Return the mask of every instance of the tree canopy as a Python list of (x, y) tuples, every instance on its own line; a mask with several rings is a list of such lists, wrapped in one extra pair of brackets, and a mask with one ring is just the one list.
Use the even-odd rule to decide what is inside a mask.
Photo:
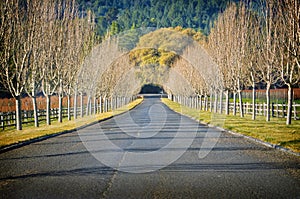
[(202, 31), (208, 35), (210, 27), (215, 19), (216, 19), (219, 12), (225, 10), (227, 4), (230, 0), (172, 0), (168, 1), (156, 0), (95, 0), (77, 0), (80, 10), (84, 12), (87, 10), (91, 10), (95, 13), (97, 25), (97, 30), (100, 35), (103, 35), (110, 31), (114, 34), (120, 31), (128, 30), (132, 28), (149, 27), (161, 28), (164, 27), (173, 27), (180, 26), (186, 28), (192, 28), (198, 31)]

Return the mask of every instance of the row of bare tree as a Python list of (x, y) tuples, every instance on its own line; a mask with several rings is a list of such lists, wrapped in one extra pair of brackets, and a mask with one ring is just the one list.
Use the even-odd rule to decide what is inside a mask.
[[(266, 121), (270, 121), (270, 92), (271, 86), (275, 84), (286, 85), (288, 88), (288, 104), (286, 125), (291, 124), (292, 112), (293, 88), (300, 84), (300, 3), (296, 0), (263, 0), (258, 4), (250, 1), (237, 3), (231, 3), (224, 12), (220, 14), (211, 31), (206, 42), (203, 42), (205, 48), (217, 65), (217, 70), (214, 66), (204, 67), (209, 65), (203, 62), (200, 51), (196, 45), (188, 47), (183, 56), (188, 62), (182, 60), (175, 63), (175, 69), (193, 84), (193, 88), (198, 95), (203, 96), (210, 96), (217, 104), (218, 96), (221, 102), (225, 93), (226, 99), (225, 113), (229, 115), (229, 94), (233, 92), (234, 100), (234, 107), (236, 107), (236, 95), (238, 95), (240, 106), (240, 116), (244, 117), (242, 102), (242, 97), (241, 93), (244, 88), (249, 87), (253, 87), (253, 107), (255, 107), (255, 89), (258, 84), (265, 84), (266, 88), (267, 110)], [(253, 111), (252, 119), (255, 120), (256, 115), (256, 111)], [(222, 112), (222, 103), (220, 103), (220, 112)], [(193, 67), (198, 70), (192, 70)]]
[(47, 100), (47, 124), (51, 124), (50, 115), (50, 104), (51, 95), (55, 94), (59, 94), (60, 108), (59, 121), (62, 122), (62, 97), (65, 93), (69, 98), (74, 91), (77, 76), (80, 71), (81, 65), (88, 53), (95, 43), (94, 24), (93, 16), (89, 12), (84, 18), (78, 11), (76, 5), (75, 0), (5, 0), (0, 3), (0, 57), (1, 64), (0, 73), (3, 84), (10, 92), (16, 100), (16, 126), (18, 130), (22, 130), (21, 111), (21, 96), (25, 92), (32, 98), (34, 110), (35, 126), (39, 126), (36, 98), (38, 92), (42, 91)]
[[(136, 76), (136, 68), (132, 67), (128, 53), (122, 52), (118, 46), (118, 39), (109, 39), (98, 45), (94, 31), (94, 20), (91, 12), (84, 17), (80, 16), (76, 8), (75, 0), (6, 0), (1, 2), (0, 31), (1, 80), (16, 100), (17, 129), (22, 129), (21, 116), (21, 95), (25, 92), (32, 98), (35, 112), (35, 126), (39, 126), (36, 102), (36, 96), (38, 92), (42, 91), (47, 99), (47, 124), (51, 124), (50, 115), (50, 104), (51, 95), (57, 94), (60, 100), (59, 107), (60, 113), (58, 119), (62, 123), (62, 98), (65, 94), (68, 98), (68, 109), (70, 113), (70, 96), (74, 95), (74, 107), (77, 108), (77, 95), (88, 95), (88, 105), (94, 98), (94, 105), (97, 98), (117, 96), (129, 96), (137, 93), (141, 83)], [(293, 87), (299, 84), (300, 75), (299, 54), (300, 32), (299, 28), (300, 24), (299, 17), (300, 6), (297, 0), (263, 0), (260, 6), (250, 3), (231, 3), (224, 12), (220, 14), (207, 40), (202, 42), (206, 50), (196, 42), (192, 42), (183, 52), (180, 59), (175, 62), (162, 82), (157, 82), (164, 85), (166, 91), (179, 95), (191, 95), (196, 92), (200, 96), (214, 100), (215, 108), (219, 98), (221, 103), (224, 93), (226, 97), (225, 113), (229, 115), (229, 93), (234, 93), (234, 106), (236, 106), (236, 95), (238, 94), (240, 106), (242, 107), (242, 89), (247, 86), (252, 86), (255, 93), (256, 83), (265, 83), (268, 108), (270, 110), (270, 89), (272, 84), (285, 83), (289, 89), (289, 103), (287, 124), (291, 124), (292, 100), (292, 93)], [(268, 110), (266, 120), (270, 121), (270, 112)], [(74, 110), (74, 117), (77, 118), (77, 110)], [(220, 103), (220, 113), (224, 109)], [(253, 111), (253, 119), (255, 119), (255, 111)], [(240, 114), (244, 116), (242, 108)]]

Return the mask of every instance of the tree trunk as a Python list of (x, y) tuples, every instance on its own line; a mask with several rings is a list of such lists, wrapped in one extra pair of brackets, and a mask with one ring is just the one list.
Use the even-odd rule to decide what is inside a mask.
[(208, 99), (207, 95), (205, 95), (204, 100), (204, 110), (207, 111), (208, 111), (208, 101), (207, 97)]
[(63, 112), (62, 107), (62, 94), (59, 94), (59, 102), (58, 117), (58, 122), (61, 123), (62, 123), (62, 110)]
[(214, 105), (214, 113), (217, 113), (218, 107), (218, 94), (216, 90), (215, 94)]
[(239, 106), (240, 112), (239, 110), (240, 114), (240, 117), (244, 117), (243, 103), (242, 98), (242, 94), (240, 81), (239, 77), (237, 81), (238, 91), (239, 102)]
[(81, 108), (80, 106), (80, 111), (81, 119), (83, 116), (83, 109), (84, 109), (83, 105), (84, 107), (83, 102), (83, 93), (81, 93), (80, 98), (80, 102)]
[(37, 105), (36, 98), (35, 96), (32, 96), (33, 109), (34, 113), (34, 119), (35, 127), (39, 127), (38, 113), (38, 109)]
[(97, 112), (97, 100), (95, 95), (94, 98), (94, 102), (93, 106), (94, 106), (93, 114), (95, 115)]
[(210, 94), (210, 112), (212, 112), (212, 106), (213, 108), (212, 99), (213, 101), (212, 96), (212, 91)]
[(253, 81), (253, 85), (251, 86), (253, 86), (252, 93), (252, 120), (255, 120), (256, 118), (256, 93), (255, 88), (255, 84)]
[(233, 95), (233, 115), (236, 115), (236, 92), (234, 92)]
[(104, 97), (104, 101), (103, 104), (104, 108), (104, 112), (107, 112), (107, 102), (106, 97)]
[(103, 112), (102, 105), (102, 97), (100, 95), (99, 102), (99, 113), (102, 113)]
[(289, 125), (291, 124), (292, 116), (293, 98), (293, 88), (291, 84), (287, 84), (288, 86), (288, 102), (287, 113), (286, 124)]
[(74, 98), (73, 111), (74, 119), (77, 119), (77, 89), (75, 89)]
[(51, 97), (50, 95), (46, 95), (46, 121), (47, 125), (51, 125)]
[(58, 122), (61, 123), (62, 123), (62, 118), (63, 114), (62, 113), (63, 109), (62, 105), (63, 91), (63, 86), (62, 79), (60, 79), (59, 85), (59, 89), (58, 93), (59, 97), (59, 101), (58, 116)]
[(223, 92), (221, 89), (220, 94), (220, 110), (219, 111), (221, 115), (223, 111)]
[(86, 115), (88, 116), (90, 112), (90, 102), (91, 98), (89, 94), (86, 105)]
[(202, 100), (203, 96), (201, 95), (200, 94), (199, 105), (199, 110), (203, 111), (202, 110)]
[(67, 95), (67, 115), (69, 122), (71, 119), (71, 99), (70, 95)]
[(89, 115), (92, 115), (92, 97), (90, 96), (89, 109)]
[(113, 97), (111, 97), (110, 101), (110, 105), (109, 110), (112, 111), (113, 107), (113, 103), (114, 103), (113, 101)]
[(16, 96), (15, 101), (16, 99), (16, 129), (18, 130), (22, 130), (22, 120), (21, 105), (21, 96)]
[(242, 98), (242, 91), (240, 91), (238, 92), (239, 100), (239, 105), (240, 113), (240, 117), (244, 117), (243, 103)]
[(229, 115), (229, 92), (227, 89), (225, 94), (226, 98), (226, 105), (225, 110), (226, 108), (225, 113), (227, 115)]
[(268, 81), (267, 85), (266, 94), (267, 106), (266, 110), (267, 108), (266, 113), (266, 121), (270, 121), (270, 89), (271, 85)]
[(115, 109), (116, 99), (115, 97), (111, 97), (111, 110), (114, 110)]

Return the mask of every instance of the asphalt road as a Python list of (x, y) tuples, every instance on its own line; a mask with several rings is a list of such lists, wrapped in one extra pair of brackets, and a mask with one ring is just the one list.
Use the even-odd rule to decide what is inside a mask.
[(159, 98), (146, 98), (143, 103), (128, 113), (86, 128), (29, 145), (0, 154), (0, 198), (7, 198), (127, 198), (300, 198), (300, 158), (277, 150), (271, 149), (241, 137), (218, 131), (217, 129), (209, 128), (172, 111), (160, 102)]

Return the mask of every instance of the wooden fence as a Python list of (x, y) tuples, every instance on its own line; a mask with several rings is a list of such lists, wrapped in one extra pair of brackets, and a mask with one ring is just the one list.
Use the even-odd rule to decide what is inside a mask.
[[(279, 89), (271, 89), (270, 92), (270, 99), (273, 101), (287, 101), (288, 91), (289, 90), (285, 88), (281, 88)], [(258, 90), (255, 90), (256, 99), (263, 100), (267, 99), (266, 98), (266, 90), (260, 89), (256, 89)], [(294, 88), (293, 91), (293, 100), (300, 100), (300, 88)], [(252, 90), (243, 90), (242, 94), (243, 98), (253, 99), (252, 98)]]
[[(0, 99), (0, 112), (14, 112), (16, 108), (15, 105), (15, 99), (13, 98), (3, 98), (5, 99)], [(22, 97), (21, 104), (22, 110), (33, 110), (33, 108), (32, 99), (29, 97), (24, 97), (23, 99)], [(46, 98), (42, 96), (36, 98), (38, 109), (46, 109)], [(59, 100), (58, 96), (51, 96), (51, 107), (55, 109), (56, 108), (58, 108), (59, 104)], [(63, 99), (62, 103), (65, 108), (67, 105), (67, 98), (66, 95)], [(87, 102), (87, 96), (83, 96), (83, 103), (86, 104)], [(73, 106), (74, 99), (72, 96), (70, 100), (71, 102), (71, 104), (69, 105)], [(78, 103), (80, 100), (80, 96), (78, 96), (77, 99)]]
[[(87, 100), (85, 97), (82, 102), (83, 106), (80, 106), (81, 103), (79, 99), (78, 104), (79, 104), (76, 109), (77, 116), (82, 117), (86, 115), (91, 115), (93, 114), (107, 112), (118, 108), (127, 104), (136, 99), (136, 95), (132, 97), (116, 97), (108, 99), (109, 98), (98, 98), (95, 100), (90, 100), (90, 102), (87, 106)], [(8, 127), (16, 127), (16, 115), (15, 111), (10, 111), (8, 112), (0, 112), (0, 128), (3, 130)], [(22, 124), (34, 123), (34, 111), (27, 108), (22, 108)], [(51, 120), (57, 119), (59, 114), (59, 108), (52, 108), (50, 112), (50, 116)], [(38, 116), (40, 122), (46, 120), (46, 109), (38, 109)], [(62, 110), (62, 114), (63, 118), (68, 117), (68, 108), (64, 107)], [(74, 108), (72, 105), (70, 108), (70, 116), (74, 116)]]
[[(218, 100), (216, 104), (216, 102), (212, 100), (211, 102), (207, 97), (206, 101), (203, 97), (201, 101), (200, 98), (196, 97), (171, 96), (168, 98), (183, 105), (188, 107), (197, 109), (202, 110), (208, 110), (220, 113), (225, 113), (226, 102), (222, 101), (222, 105)], [(256, 115), (266, 116), (267, 110), (267, 106), (265, 103), (257, 104), (255, 105), (255, 110), (252, 103), (245, 102), (247, 103), (243, 103), (243, 112), (246, 114), (252, 114), (254, 109), (256, 112)], [(280, 117), (285, 118), (287, 114), (287, 104), (279, 104), (271, 103), (270, 111), (271, 115), (271, 117)], [(300, 104), (295, 104), (294, 102), (292, 112), (294, 120), (296, 120), (300, 119)], [(229, 111), (232, 113), (234, 110), (234, 103), (229, 103)], [(236, 113), (239, 113), (240, 110), (239, 103), (236, 103)]]

